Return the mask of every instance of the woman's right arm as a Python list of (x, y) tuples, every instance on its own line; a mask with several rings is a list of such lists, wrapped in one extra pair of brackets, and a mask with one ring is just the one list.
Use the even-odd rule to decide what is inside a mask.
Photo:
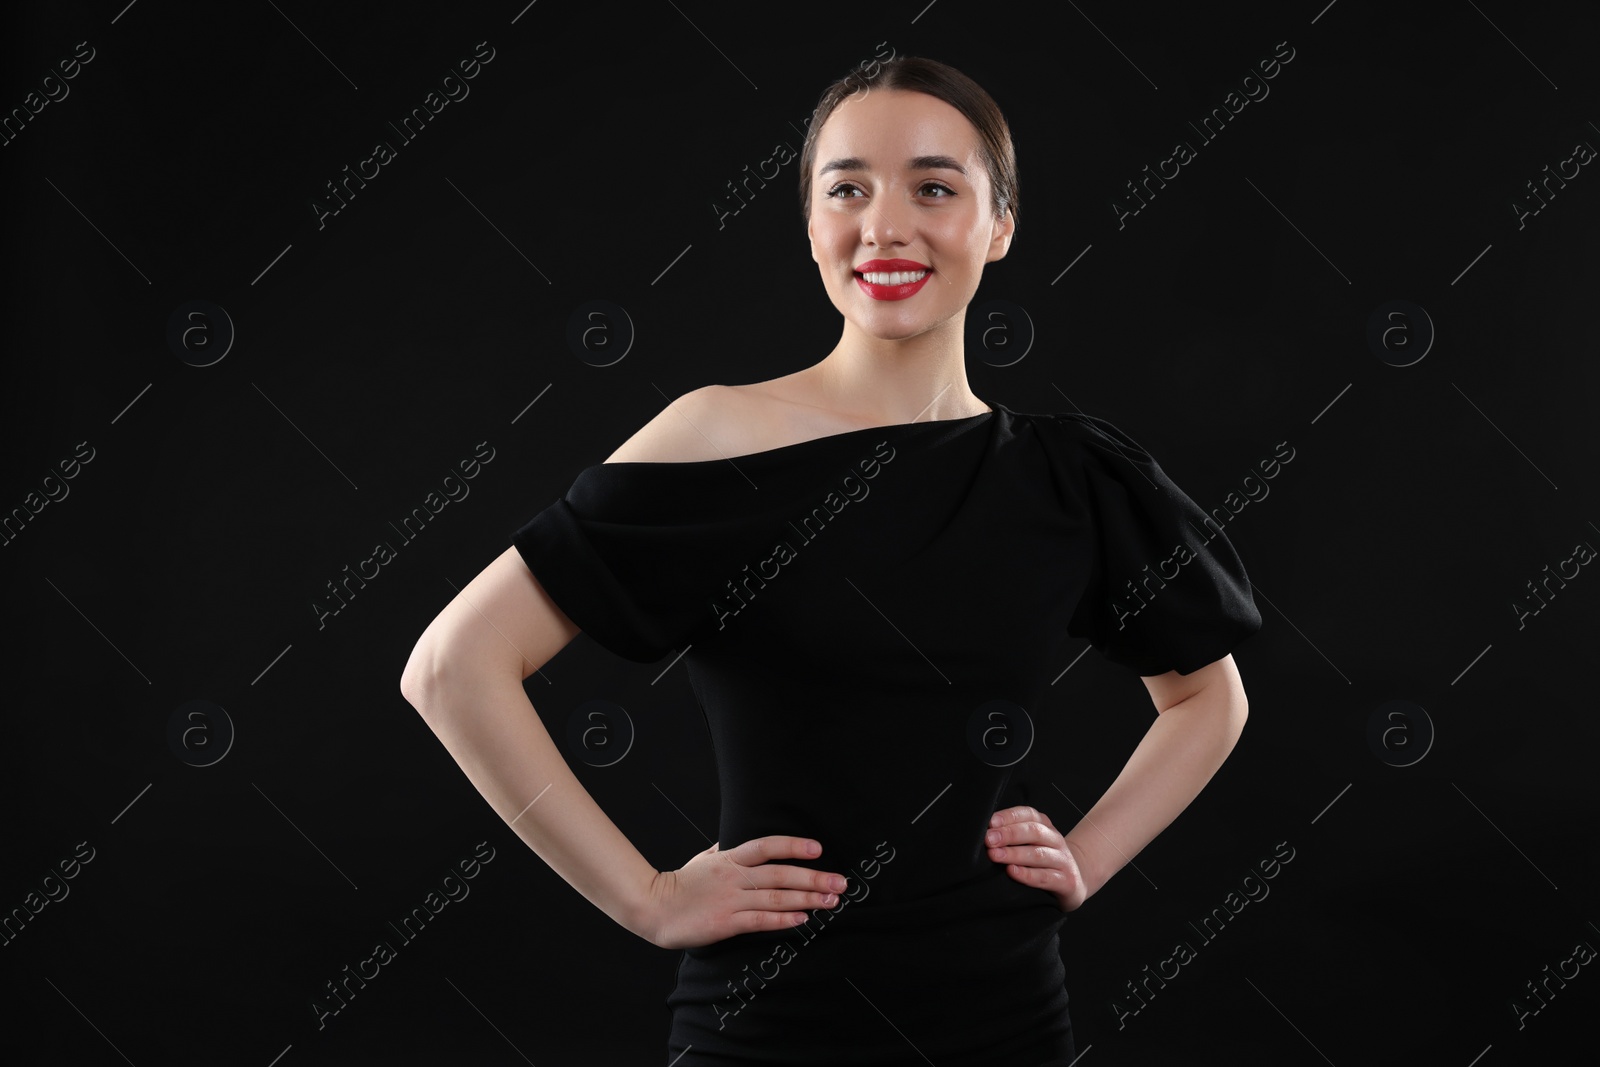
[(572, 772), (526, 695), (521, 681), (565, 647), (580, 630), (550, 598), (512, 546), (465, 586), (421, 634), (403, 671), (400, 688), (485, 799), (539, 857), (588, 900), (629, 931), (652, 941), (649, 916), (652, 885), (658, 872), (609, 819)]
[(846, 880), (828, 872), (771, 861), (821, 855), (821, 844), (795, 835), (767, 835), (722, 851), (716, 842), (676, 871), (657, 871), (610, 820), (572, 772), (524, 691), (522, 681), (566, 646), (580, 630), (552, 600), (513, 546), (507, 549), (459, 592), (421, 634), (402, 673), (401, 690), (485, 799), (539, 857), (576, 890), (625, 929), (662, 948), (680, 948), (707, 944), (739, 933), (783, 928), (805, 920), (804, 909), (835, 907)]

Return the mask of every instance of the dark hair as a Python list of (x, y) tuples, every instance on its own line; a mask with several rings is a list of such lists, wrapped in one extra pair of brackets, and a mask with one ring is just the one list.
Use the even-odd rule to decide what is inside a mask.
[(859, 67), (833, 83), (823, 93), (808, 128), (800, 160), (800, 198), (803, 215), (808, 223), (817, 138), (829, 115), (852, 94), (874, 88), (921, 92), (948, 103), (968, 119), (978, 134), (981, 157), (990, 180), (992, 208), (997, 219), (1009, 209), (1014, 219), (1018, 216), (1019, 191), (1015, 149), (1008, 124), (994, 99), (970, 77), (950, 66), (928, 58), (901, 55), (875, 66), (872, 75)]

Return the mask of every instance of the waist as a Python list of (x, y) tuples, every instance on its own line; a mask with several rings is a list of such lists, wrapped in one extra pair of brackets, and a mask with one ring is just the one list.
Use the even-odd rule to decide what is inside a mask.
[[(1058, 935), (1064, 916), (1050, 894), (1010, 881), (1020, 895), (986, 880), (924, 898), (871, 906), (870, 896), (823, 920), (816, 911), (809, 922), (789, 930), (752, 933), (685, 950), (667, 1006), (672, 1012), (674, 1046), (731, 1056), (745, 1063), (896, 1064), (907, 1050), (904, 1034), (916, 1034), (915, 1044), (939, 1063), (992, 1063), (997, 1032), (1036, 1042), (1057, 1041), (1070, 1032)], [(809, 1041), (815, 1054), (786, 1059)], [(1019, 1055), (1015, 1062), (1045, 1062), (1046, 1057)]]
[(852, 942), (847, 951), (852, 955), (899, 950), (908, 943), (933, 939), (959, 950), (987, 950), (986, 955), (1002, 955), (1020, 945), (1037, 945), (1047, 938), (1053, 942), (1065, 917), (1052, 893), (1016, 882), (997, 864), (986, 875), (932, 894), (913, 898), (892, 898), (872, 892), (871, 882), (855, 880), (835, 907), (808, 910), (807, 921), (789, 929), (746, 933), (685, 951), (695, 959), (710, 961), (735, 957), (745, 959), (787, 945), (796, 953), (830, 940)]

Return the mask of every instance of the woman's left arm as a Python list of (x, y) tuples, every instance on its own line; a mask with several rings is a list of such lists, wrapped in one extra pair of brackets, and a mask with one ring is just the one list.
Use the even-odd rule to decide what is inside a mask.
[(1098, 890), (1181, 813), (1210, 780), (1232, 750), (1245, 724), (1248, 707), (1242, 681), (1230, 654), (1185, 676), (1174, 671), (1142, 678), (1159, 714), (1113, 783), (1080, 821), (1063, 835), (1043, 813), (1027, 805), (995, 812), (986, 837), (991, 860), (1007, 864), (1008, 873), (1020, 882), (1054, 892), (1064, 911), (1073, 911)]

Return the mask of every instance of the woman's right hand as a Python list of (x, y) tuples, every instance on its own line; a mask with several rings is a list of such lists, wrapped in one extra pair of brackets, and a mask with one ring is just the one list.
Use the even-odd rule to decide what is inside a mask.
[(786, 929), (806, 922), (808, 909), (835, 907), (848, 883), (843, 875), (770, 861), (792, 857), (813, 859), (822, 852), (819, 841), (784, 835), (770, 835), (749, 840), (725, 852), (716, 844), (696, 855), (677, 871), (658, 872), (650, 888), (647, 920), (648, 940), (660, 948), (675, 949), (704, 946), (741, 933)]

